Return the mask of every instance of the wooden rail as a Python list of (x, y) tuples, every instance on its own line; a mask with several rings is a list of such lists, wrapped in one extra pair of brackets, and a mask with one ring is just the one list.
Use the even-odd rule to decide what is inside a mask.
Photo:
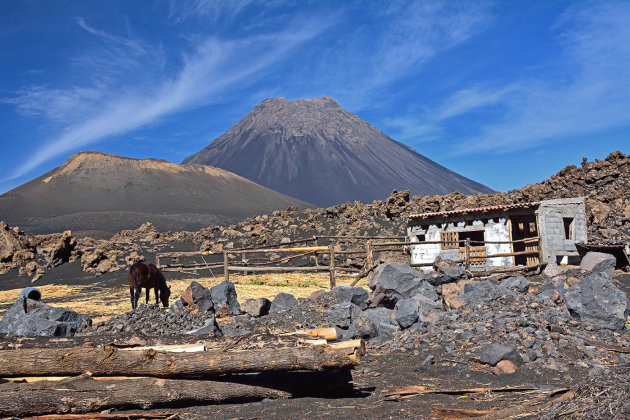
[[(355, 285), (358, 281), (371, 273), (375, 269), (374, 252), (408, 252), (411, 245), (432, 245), (452, 244), (454, 241), (422, 241), (414, 242), (392, 240), (407, 238), (392, 236), (356, 236), (322, 235), (271, 245), (246, 248), (236, 248), (217, 251), (167, 252), (157, 254), (158, 266), (165, 271), (187, 271), (222, 268), (225, 280), (229, 280), (229, 272), (330, 272), (330, 288), (336, 286), (338, 278), (350, 277), (340, 272), (352, 273), (354, 280), (351, 285)], [(474, 241), (469, 238), (457, 241), (460, 251), (459, 259), (455, 263), (463, 264), (468, 271), (471, 265), (479, 266), (485, 264), (488, 258), (494, 258), (537, 255), (538, 257), (527, 258), (528, 266), (533, 265), (530, 260), (538, 265), (543, 260), (540, 236), (511, 241)], [(528, 249), (524, 251), (490, 254), (485, 254), (485, 246), (471, 246), (479, 244), (500, 244), (531, 243), (538, 241), (538, 249)], [(223, 255), (222, 262), (185, 264), (177, 264), (160, 265), (160, 258), (173, 258), (202, 256), (218, 256)], [(362, 269), (335, 264), (338, 255), (365, 255), (365, 263)], [(326, 245), (320, 245), (319, 241), (325, 239), (340, 242), (349, 242), (355, 240), (363, 241), (364, 249), (339, 249), (340, 245), (330, 242)], [(279, 266), (275, 264), (306, 257), (314, 258), (314, 266)], [(254, 254), (290, 254), (285, 257), (272, 260), (257, 258), (246, 259), (245, 256)], [(289, 245), (306, 244), (315, 241), (315, 246), (307, 246), (283, 247)], [(229, 260), (240, 254), (241, 262), (234, 264)], [(433, 266), (433, 262), (411, 265), (415, 267)], [(328, 261), (322, 264), (320, 256), (328, 256)]]

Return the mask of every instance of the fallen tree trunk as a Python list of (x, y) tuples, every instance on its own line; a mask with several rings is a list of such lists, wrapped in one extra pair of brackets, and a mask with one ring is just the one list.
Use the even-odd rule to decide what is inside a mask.
[(302, 347), (322, 343), (317, 341), (317, 337), (324, 336), (331, 340), (336, 337), (336, 331), (334, 335), (327, 328), (317, 330), (308, 330), (287, 334), (254, 333), (230, 339), (202, 336), (179, 335), (175, 336), (148, 336), (138, 333), (122, 333), (106, 335), (82, 336), (54, 338), (46, 337), (3, 337), (0, 341), (0, 350), (6, 350), (32, 348), (68, 348), (82, 346), (103, 346), (112, 345), (120, 348), (153, 347), (157, 350), (160, 346), (203, 344), (207, 350), (224, 350), (227, 345), (230, 350), (241, 350), (257, 348), (273, 348)]
[(23, 376), (66, 376), (79, 375), (88, 371), (97, 376), (149, 376), (167, 378), (210, 376), (239, 373), (275, 371), (295, 371), (300, 370), (319, 371), (329, 369), (349, 368), (358, 364), (362, 350), (360, 347), (336, 348), (325, 345), (303, 347), (259, 349), (232, 351), (207, 351), (187, 353), (176, 353), (151, 350), (123, 350), (113, 346), (95, 347), (88, 346), (69, 348), (0, 350), (0, 377)]
[(53, 413), (83, 413), (109, 409), (148, 409), (158, 407), (257, 401), (266, 398), (287, 398), (301, 396), (337, 395), (341, 393), (345, 395), (352, 390), (351, 377), (348, 371), (331, 371), (327, 372), (302, 372), (277, 376), (271, 375), (261, 375), (233, 376), (227, 380), (176, 380), (156, 378), (92, 378), (88, 374), (58, 381), (42, 381), (23, 383), (11, 382), (0, 384), (0, 417), (14, 416), (20, 417)]

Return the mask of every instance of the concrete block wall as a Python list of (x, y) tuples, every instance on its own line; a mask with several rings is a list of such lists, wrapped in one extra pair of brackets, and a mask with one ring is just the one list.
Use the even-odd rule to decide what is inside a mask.
[[(542, 238), (543, 262), (556, 263), (556, 256), (558, 252), (563, 253), (577, 253), (575, 242), (585, 242), (587, 238), (586, 212), (583, 198), (568, 198), (570, 199), (547, 200), (543, 201), (536, 212), (538, 216), (539, 232)], [(564, 224), (564, 218), (573, 218), (572, 238), (567, 239)]]

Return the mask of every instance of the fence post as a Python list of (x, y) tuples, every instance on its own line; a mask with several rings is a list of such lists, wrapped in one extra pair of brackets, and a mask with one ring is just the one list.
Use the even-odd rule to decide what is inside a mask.
[(329, 266), (330, 276), (330, 287), (331, 289), (336, 286), (335, 273), (335, 259), (334, 248), (334, 244), (330, 243), (329, 246), (330, 262)]
[(465, 247), (465, 266), (466, 270), (470, 270), (470, 238), (466, 238)]
[[(241, 255), (241, 260), (244, 266), (246, 266), (248, 265), (245, 259), (245, 254), (242, 250)], [(246, 270), (243, 274), (246, 276), (248, 275), (248, 273)]]
[(225, 250), (223, 253), (224, 257), (224, 279), (226, 282), (229, 281), (229, 271), (228, 254)]
[[(316, 251), (314, 254), (315, 261), (315, 265), (318, 266), (320, 265), (319, 257), (319, 253), (318, 255)], [(317, 236), (313, 236), (313, 237), (315, 241), (315, 245), (316, 247), (319, 246), (319, 240)]]
[(366, 251), (366, 268), (369, 270), (372, 266), (373, 262), (372, 253), (372, 240), (368, 240), (367, 242)]
[(538, 239), (538, 259), (539, 259), (538, 263), (539, 265), (543, 263), (543, 257), (542, 240), (542, 236), (539, 236)]

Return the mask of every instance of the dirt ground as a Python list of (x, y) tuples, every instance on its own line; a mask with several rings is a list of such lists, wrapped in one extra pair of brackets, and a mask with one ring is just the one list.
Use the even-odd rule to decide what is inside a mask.
[[(392, 418), (429, 418), (432, 407), (483, 410), (494, 410), (512, 408), (528, 413), (536, 400), (549, 401), (544, 392), (486, 392), (464, 395), (449, 395), (431, 394), (410, 396), (397, 400), (391, 400), (384, 394), (406, 386), (422, 385), (435, 389), (455, 389), (479, 387), (513, 387), (530, 386), (546, 390), (552, 390), (565, 387), (571, 383), (575, 383), (585, 376), (586, 372), (578, 370), (569, 373), (538, 375), (524, 368), (511, 375), (496, 375), (469, 371), (465, 365), (449, 362), (435, 355), (437, 362), (422, 372), (414, 371), (429, 354), (422, 351), (385, 353), (376, 349), (368, 349), (368, 353), (362, 360), (358, 368), (353, 371), (354, 394), (336, 398), (299, 398), (284, 400), (265, 400), (257, 402), (178, 408), (166, 407), (149, 411), (178, 413), (183, 419), (256, 419), (301, 418), (379, 419)], [(537, 418), (526, 414), (517, 418)]]

